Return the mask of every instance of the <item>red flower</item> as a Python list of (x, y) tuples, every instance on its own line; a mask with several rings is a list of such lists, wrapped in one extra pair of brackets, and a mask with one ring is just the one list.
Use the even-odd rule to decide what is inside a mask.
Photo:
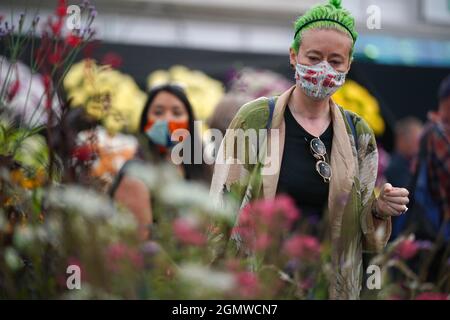
[(321, 250), (319, 241), (315, 237), (304, 235), (296, 235), (287, 240), (284, 244), (283, 249), (286, 254), (291, 257), (303, 259), (317, 259), (320, 255), (320, 250)]
[(61, 34), (62, 27), (63, 25), (63, 21), (60, 19), (53, 23), (50, 18), (49, 24), (53, 35), (58, 36)]
[(450, 295), (443, 293), (427, 292), (419, 294), (416, 298), (416, 300), (448, 300)]
[(66, 42), (69, 46), (74, 48), (79, 46), (82, 41), (82, 38), (72, 34), (71, 34), (66, 38)]
[(399, 244), (396, 249), (396, 252), (399, 257), (406, 260), (413, 258), (417, 253), (419, 251), (419, 247), (418, 245), (414, 240), (406, 239)]
[(20, 87), (20, 83), (19, 79), (16, 79), (9, 88), (7, 95), (7, 96), (8, 101), (11, 101), (16, 95)]
[(43, 81), (45, 93), (46, 100), (45, 101), (45, 105), (47, 109), (50, 109), (52, 104), (51, 90), (52, 84), (52, 79), (50, 75), (49, 74), (45, 74), (43, 77)]
[(48, 90), (49, 92), (51, 87), (52, 81), (52, 80), (49, 74), (45, 74), (43, 77), (44, 90), (47, 92)]
[(58, 3), (58, 5), (55, 11), (55, 14), (59, 17), (61, 18), (65, 16), (67, 12), (67, 8), (66, 1), (64, 0), (59, 0)]
[(107, 52), (103, 57), (101, 64), (105, 65), (109, 65), (113, 68), (119, 68), (122, 64), (123, 60), (121, 56), (113, 52)]
[(86, 162), (93, 159), (94, 155), (94, 151), (92, 147), (89, 145), (85, 145), (79, 146), (74, 149), (72, 153), (72, 156), (76, 159), (81, 162)]
[(60, 63), (62, 58), (61, 53), (58, 51), (55, 52), (50, 54), (48, 58), (48, 60), (50, 63), (51, 64), (56, 65)]
[(256, 274), (250, 272), (244, 271), (246, 272), (239, 272), (236, 276), (236, 278), (238, 286), (238, 290), (241, 297), (246, 298), (252, 298), (256, 297), (259, 293), (260, 289), (260, 283), (258, 278)]
[(178, 240), (184, 244), (188, 245), (199, 246), (206, 244), (206, 238), (204, 234), (197, 230), (195, 225), (189, 220), (185, 218), (177, 218), (173, 223), (173, 231), (175, 236)]

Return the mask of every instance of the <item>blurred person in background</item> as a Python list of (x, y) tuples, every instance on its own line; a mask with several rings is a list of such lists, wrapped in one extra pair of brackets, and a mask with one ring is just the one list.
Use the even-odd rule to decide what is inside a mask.
[(450, 227), (449, 223), (450, 215), (450, 75), (441, 82), (438, 94), (439, 105), (437, 112), (429, 112), (429, 120), (426, 125), (424, 131), (420, 144), (419, 159), (412, 190), (414, 194), (413, 198), (414, 212), (405, 224), (409, 225), (411, 223), (415, 228), (418, 237), (434, 241), (440, 236), (448, 242), (450, 238)]
[[(398, 121), (395, 128), (395, 150), (391, 157), (389, 164), (384, 174), (387, 182), (406, 188), (412, 188), (413, 177), (416, 170), (417, 158), (419, 151), (421, 135), (423, 131), (423, 125), (421, 121), (414, 117), (407, 117)], [(394, 240), (404, 229), (406, 218), (405, 216), (400, 216), (398, 217), (394, 217), (392, 223), (392, 233), (391, 240)]]
[(425, 126), (424, 132), (421, 138), (417, 165), (411, 188), (411, 208), (410, 213), (397, 219), (394, 230), (397, 236), (400, 232), (413, 232), (416, 239), (433, 243), (426, 267), (427, 273), (427, 281), (433, 282), (437, 279), (441, 279), (448, 270), (448, 264), (450, 253), (450, 126), (450, 75), (441, 84), (438, 93), (439, 106), (437, 111), (433, 111), (428, 114), (429, 119)]
[(418, 119), (414, 117), (407, 117), (397, 122), (395, 129), (395, 150), (391, 157), (389, 164), (385, 172), (385, 176), (388, 182), (394, 185), (401, 187), (408, 188), (410, 185), (413, 173), (415, 172), (414, 163), (419, 151), (420, 138), (422, 133), (423, 127), (422, 122)]
[[(227, 93), (216, 106), (212, 115), (208, 118), (207, 123), (208, 127), (212, 129), (219, 129), (223, 136), (224, 136), (229, 125), (242, 105), (249, 100), (248, 95), (236, 93)], [(216, 151), (219, 148), (221, 141), (213, 141), (216, 145)]]
[[(147, 101), (142, 113), (139, 130), (146, 138), (147, 145), (140, 147), (149, 151), (150, 160), (146, 158), (141, 151), (137, 158), (126, 162), (117, 176), (110, 192), (112, 197), (127, 208), (135, 215), (140, 227), (140, 235), (142, 239), (147, 239), (150, 235), (150, 230), (156, 218), (152, 214), (152, 208), (151, 195), (146, 185), (141, 180), (125, 175), (125, 168), (133, 161), (149, 161), (155, 164), (164, 162), (171, 163), (171, 149), (178, 143), (182, 143), (190, 138), (190, 163), (183, 163), (175, 167), (186, 180), (192, 180), (209, 183), (209, 176), (207, 168), (203, 162), (199, 164), (194, 163), (195, 146), (200, 146), (199, 152), (202, 152), (202, 144), (200, 138), (194, 134), (194, 116), (192, 107), (183, 89), (176, 85), (167, 84), (154, 88), (149, 92)], [(171, 135), (178, 129), (186, 129), (189, 134), (180, 138), (181, 142), (172, 140)]]

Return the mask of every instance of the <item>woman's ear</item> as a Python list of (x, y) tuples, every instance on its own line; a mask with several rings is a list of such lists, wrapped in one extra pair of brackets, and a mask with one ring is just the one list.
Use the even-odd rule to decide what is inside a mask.
[(289, 49), (290, 55), (290, 64), (292, 68), (293, 66), (294, 70), (297, 63), (297, 54), (293, 48), (291, 48)]

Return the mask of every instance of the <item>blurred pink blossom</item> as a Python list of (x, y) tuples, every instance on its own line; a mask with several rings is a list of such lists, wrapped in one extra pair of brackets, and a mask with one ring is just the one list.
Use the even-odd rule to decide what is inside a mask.
[(182, 243), (187, 245), (200, 246), (204, 245), (206, 242), (206, 238), (204, 234), (197, 230), (197, 229), (193, 222), (185, 218), (177, 218), (173, 223), (173, 231), (176, 238)]
[(107, 248), (106, 255), (107, 259), (109, 263), (109, 268), (113, 271), (119, 271), (121, 263), (125, 262), (129, 262), (133, 266), (136, 268), (142, 268), (144, 263), (143, 262), (143, 258), (141, 253), (135, 248), (130, 247), (123, 243), (114, 243)]
[(416, 298), (416, 300), (448, 300), (449, 297), (448, 294), (442, 293), (428, 292), (427, 292), (419, 294)]
[(403, 259), (407, 260), (412, 258), (416, 255), (419, 250), (419, 245), (413, 240), (409, 239), (405, 239), (397, 246), (396, 251), (397, 255), (402, 259)]
[(257, 275), (251, 272), (245, 271), (244, 272), (240, 272), (236, 274), (236, 278), (238, 286), (239, 293), (241, 297), (246, 298), (251, 298), (255, 297), (259, 294), (260, 290), (260, 282)]
[(289, 196), (281, 195), (273, 199), (268, 199), (258, 200), (249, 204), (242, 209), (239, 219), (239, 225), (243, 226), (254, 227), (259, 224), (272, 228), (277, 227), (281, 227), (290, 228), (290, 227), (294, 221), (300, 218), (300, 212), (296, 207), (294, 201)]
[(314, 237), (306, 235), (296, 235), (285, 241), (283, 248), (283, 251), (289, 256), (294, 258), (307, 259), (316, 259), (320, 256), (320, 252), (321, 248), (318, 239)]
[(294, 201), (289, 197), (285, 195), (281, 195), (273, 199), (266, 199), (254, 201), (243, 208), (240, 214), (238, 226), (234, 228), (233, 233), (241, 236), (246, 244), (251, 248), (258, 251), (266, 250), (271, 244), (273, 239), (277, 237), (276, 232), (283, 232), (290, 230), (293, 224), (300, 216), (300, 212), (296, 207)]

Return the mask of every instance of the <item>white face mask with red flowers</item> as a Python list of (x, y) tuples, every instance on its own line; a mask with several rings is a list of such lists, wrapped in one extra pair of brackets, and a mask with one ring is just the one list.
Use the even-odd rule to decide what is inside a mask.
[(310, 66), (299, 64), (296, 65), (296, 72), (295, 77), (297, 85), (310, 97), (319, 100), (325, 99), (330, 96), (340, 88), (345, 83), (346, 73), (336, 71), (327, 61), (323, 61), (315, 65)]

